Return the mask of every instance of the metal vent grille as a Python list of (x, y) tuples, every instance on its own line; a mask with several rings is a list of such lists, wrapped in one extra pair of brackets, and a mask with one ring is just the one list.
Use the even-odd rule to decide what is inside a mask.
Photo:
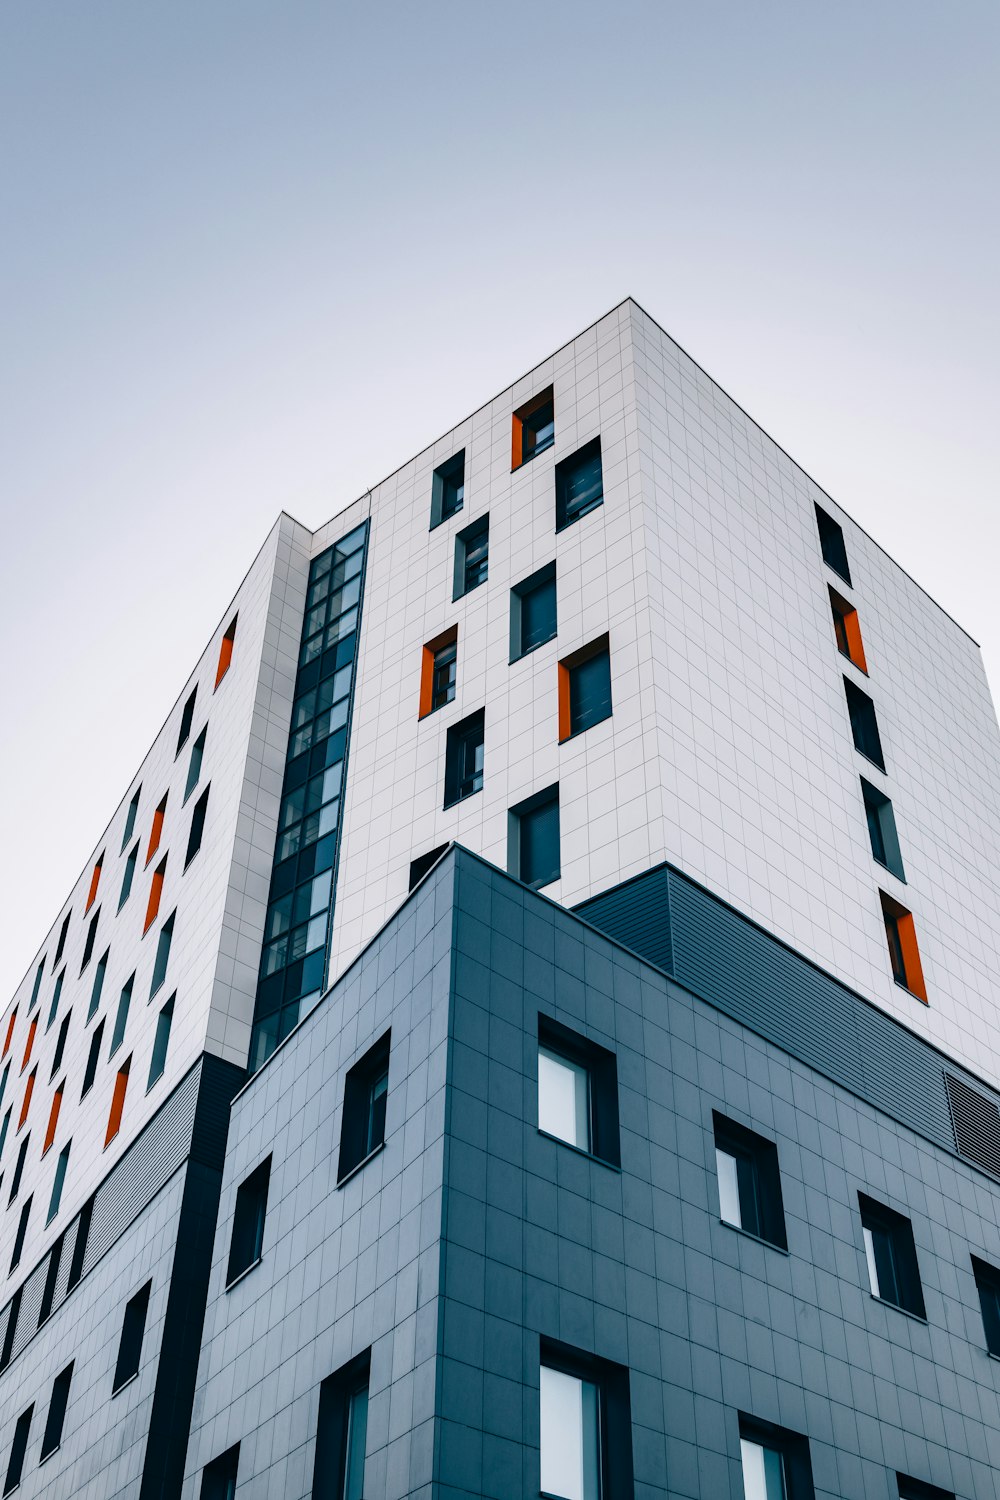
[(989, 1173), (1000, 1178), (1000, 1108), (995, 1100), (973, 1089), (957, 1076), (945, 1071), (944, 1077), (957, 1149), (965, 1157)]

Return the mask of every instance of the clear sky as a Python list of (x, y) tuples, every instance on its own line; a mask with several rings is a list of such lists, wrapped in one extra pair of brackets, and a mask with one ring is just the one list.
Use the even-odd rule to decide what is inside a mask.
[(1000, 686), (998, 209), (1000, 12), (995, 0), (684, 0), (531, 0), (338, 4), (304, 0), (12, 0), (0, 9), (0, 827), (0, 1003), (20, 979), (279, 509), (314, 527), (630, 293), (982, 644), (995, 687)]

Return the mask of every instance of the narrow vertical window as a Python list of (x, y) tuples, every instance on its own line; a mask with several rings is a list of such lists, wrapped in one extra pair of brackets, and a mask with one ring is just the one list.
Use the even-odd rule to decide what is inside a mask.
[(161, 927), (159, 934), (149, 997), (151, 1000), (162, 986), (165, 980), (169, 958), (176, 915), (176, 908)]
[(867, 824), (873, 857), (902, 881), (905, 877), (891, 799), (862, 777), (861, 784)]
[(94, 864), (84, 915), (89, 912), (96, 898), (101, 875), (104, 857), (104, 850)]
[(94, 913), (88, 927), (80, 971), (81, 975), (87, 967), (92, 957), (95, 945), (100, 912), (100, 907)]
[(808, 1440), (801, 1435), (741, 1413), (739, 1420), (741, 1465), (745, 1500), (815, 1500)]
[(84, 1205), (78, 1217), (72, 1257), (67, 1282), (67, 1293), (79, 1283), (83, 1274), (95, 1199), (94, 1194)]
[(823, 561), (831, 568), (850, 586), (851, 578), (843, 530), (837, 521), (818, 505), (814, 505)]
[(9, 1106), (0, 1125), (0, 1157), (1, 1157), (8, 1133), (13, 1110), (13, 1106)]
[(52, 1310), (62, 1253), (64, 1236), (60, 1235), (55, 1241), (49, 1253), (46, 1269), (46, 1274), (41, 1298), (37, 1326), (41, 1327), (50, 1315)]
[(164, 1073), (176, 996), (176, 991), (161, 1009), (158, 1015), (147, 1085), (147, 1093)]
[(110, 950), (108, 948), (99, 960), (95, 972), (87, 1017), (88, 1024), (96, 1013), (99, 1007), (110, 954)]
[(861, 671), (867, 675), (867, 667), (860, 629), (858, 613), (853, 605), (830, 587), (829, 592), (831, 604), (835, 636), (839, 651)]
[(138, 841), (128, 855), (123, 873), (123, 877), (118, 904), (118, 911), (122, 909), (129, 896), (132, 886), (139, 855), (139, 844)]
[(422, 718), (453, 701), (456, 689), (458, 628), (454, 626), (424, 645), (422, 649), (419, 706), (419, 717)]
[(432, 482), (432, 496), (430, 530), (461, 510), (464, 504), (465, 474), (465, 450), (463, 449), (434, 470)]
[(113, 1396), (138, 1373), (140, 1367), (142, 1347), (151, 1288), (150, 1280), (128, 1300), (125, 1309), (112, 1391)]
[(49, 1079), (54, 1078), (62, 1063), (69, 1029), (71, 1024), (72, 1010), (68, 1011), (61, 1024), (50, 1070)]
[(115, 1137), (120, 1129), (126, 1094), (131, 1061), (131, 1055), (122, 1065), (117, 1074), (114, 1088), (105, 1141), (105, 1149)]
[(557, 784), (535, 794), (508, 811), (508, 872), (524, 883), (538, 889), (559, 879), (561, 874), (559, 797)]
[(611, 670), (609, 638), (606, 634), (558, 662), (558, 706), (559, 740), (563, 742), (612, 716)]
[(271, 1165), (270, 1155), (240, 1184), (237, 1192), (227, 1273), (227, 1288), (261, 1259)]
[(556, 564), (551, 562), (512, 589), (510, 599), (510, 661), (516, 661), (555, 637), (557, 632)]
[(5, 1059), (10, 1049), (17, 1016), (17, 1007), (15, 1006), (10, 1015), (6, 1032), (2, 1055)]
[(721, 1220), (782, 1249), (787, 1247), (777, 1150), (773, 1142), (713, 1111), (717, 1174)]
[(313, 1500), (363, 1500), (370, 1374), (370, 1350), (324, 1380), (321, 1384), (312, 1493)]
[(357, 1167), (384, 1144), (391, 1040), (391, 1033), (387, 1032), (346, 1074), (338, 1173), (338, 1183), (342, 1182), (355, 1171)]
[(22, 1207), (17, 1228), (8, 1275), (12, 1274), (19, 1264), (25, 1240), (30, 1212), (34, 1196), (29, 1195)]
[(603, 478), (601, 444), (598, 436), (557, 465), (555, 472), (556, 496), (556, 531), (560, 532), (603, 504)]
[(858, 751), (884, 772), (886, 768), (874, 704), (871, 698), (845, 676), (844, 684), (854, 744)]
[(1000, 1357), (1000, 1270), (972, 1255), (972, 1266), (979, 1295), (987, 1349), (992, 1355)]
[(453, 599), (457, 600), (466, 595), (485, 582), (488, 576), (489, 540), (489, 518), (487, 514), (457, 533), (455, 545), (454, 580)]
[(42, 1154), (44, 1156), (52, 1145), (54, 1141), (65, 1088), (65, 1078), (54, 1091), (44, 1138)]
[(46, 1033), (50, 1029), (57, 1015), (60, 1000), (65, 976), (65, 968), (60, 971), (56, 980), (49, 1012), (46, 1022)]
[[(433, 867), (447, 850), (450, 845), (444, 844), (433, 849), (413, 860), (410, 865), (408, 890), (412, 891), (416, 886)], [(2, 1098), (2, 1091), (0, 1091), (0, 1098)]]
[(896, 983), (926, 1004), (928, 1001), (912, 913), (884, 892), (879, 893), (893, 977)]
[(211, 1461), (203, 1471), (202, 1482), (199, 1494), (199, 1500), (235, 1500), (238, 1471), (240, 1444), (238, 1443)]
[(165, 793), (154, 812), (149, 841), (144, 863), (148, 865), (159, 848), (161, 841), (164, 822), (169, 793)]
[(155, 921), (159, 910), (168, 857), (166, 854), (160, 864), (154, 872), (151, 883), (143, 929), (143, 936), (147, 933)]
[(30, 1132), (22, 1139), (17, 1156), (8, 1199), (8, 1205), (16, 1200), (22, 1179), (25, 1162), (30, 1141)]
[(84, 1076), (81, 1098), (85, 1097), (93, 1085), (95, 1080), (105, 1026), (103, 1018), (92, 1035)]
[(53, 964), (53, 970), (57, 967), (62, 957), (68, 932), (72, 912), (68, 912), (64, 918), (60, 932)]
[(28, 1009), (29, 1015), (34, 1008), (38, 1000), (46, 963), (46, 957), (44, 954), (37, 968), (33, 986), (31, 998)]
[(485, 711), (480, 710), (447, 729), (444, 799), (444, 809), (482, 790), (484, 773), (484, 731)]
[(33, 1413), (33, 1403), (17, 1418), (7, 1469), (3, 1495), (9, 1495), (20, 1486)]
[(69, 1396), (74, 1365), (72, 1361), (55, 1379), (45, 1426), (40, 1457), (43, 1461), (60, 1448)]
[(192, 814), (188, 840), (185, 856), (184, 869), (186, 870), (200, 849), (202, 844), (209, 800), (210, 788), (210, 783), (202, 793), (195, 804)]
[(66, 1176), (72, 1143), (68, 1142), (58, 1155), (46, 1221), (46, 1225), (52, 1222), (59, 1210), (64, 1185)]
[(31, 1071), (26, 1082), (18, 1124), (18, 1132), (23, 1127), (27, 1120), (37, 1074), (37, 1064)]
[(199, 782), (207, 739), (207, 723), (192, 746), (185, 788), (183, 801), (185, 804)]
[(109, 1053), (109, 1060), (114, 1056), (124, 1040), (135, 978), (134, 971), (121, 990)]
[(22, 1295), (22, 1287), (19, 1286), (15, 1291), (8, 1306), (8, 1314), (2, 1347), (0, 1351), (0, 1372), (6, 1369), (10, 1362), (19, 1318)]
[(133, 794), (128, 806), (120, 851), (123, 852), (133, 832), (137, 816), (141, 792), (141, 784)]
[(221, 642), (216, 676), (214, 685), (216, 690), (229, 669), (232, 658), (237, 625), (238, 615), (235, 615), (227, 628)]
[(190, 735), (193, 723), (197, 694), (197, 684), (186, 700), (183, 706), (175, 755), (179, 754)]
[[(5, 1096), (8, 1079), (11, 1067), (11, 1062), (9, 1059), (4, 1068), (2, 1076), (0, 1079), (0, 1106)], [(2, 1144), (0, 1144), (0, 1152), (2, 1152)]]
[(38, 1018), (36, 1016), (32, 1018), (29, 1028), (20, 1070), (23, 1073), (31, 1058), (37, 1027)]
[(896, 1306), (923, 1320), (926, 1316), (911, 1222), (893, 1210), (859, 1193), (862, 1232), (870, 1289), (873, 1296)]
[(511, 468), (513, 472), (553, 445), (555, 440), (554, 415), (554, 389), (550, 386), (514, 411), (512, 419), (512, 445)]
[(621, 1165), (618, 1104), (617, 1063), (613, 1053), (541, 1013), (538, 1018), (538, 1128), (542, 1132), (616, 1166)]

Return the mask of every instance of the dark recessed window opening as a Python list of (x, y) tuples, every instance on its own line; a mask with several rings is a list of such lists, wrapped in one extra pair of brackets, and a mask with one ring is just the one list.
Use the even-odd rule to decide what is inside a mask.
[(228, 671), (231, 663), (238, 620), (238, 613), (233, 618), (226, 630), (221, 642), (215, 682), (213, 692), (218, 687)]
[(59, 1209), (69, 1161), (72, 1142), (68, 1142), (61, 1151), (57, 1160), (49, 1206), (45, 1224), (51, 1223)]
[(517, 660), (554, 638), (557, 632), (556, 566), (554, 560), (514, 587), (510, 597), (510, 661)]
[(125, 1309), (112, 1391), (113, 1395), (138, 1373), (140, 1363), (147, 1311), (151, 1290), (151, 1280), (130, 1298)]
[(972, 1255), (972, 1266), (980, 1301), (987, 1348), (991, 1354), (1000, 1357), (1000, 1270)]
[(873, 858), (901, 880), (905, 877), (891, 800), (863, 777), (861, 783), (867, 824)]
[(199, 798), (193, 809), (184, 865), (185, 871), (200, 849), (202, 844), (210, 792), (210, 783)]
[(411, 861), (408, 888), (411, 892), (415, 887), (432, 868), (447, 850), (450, 845), (444, 844)]
[(419, 713), (421, 719), (454, 700), (457, 681), (457, 626), (453, 626), (433, 640), (425, 643), (422, 652)]
[(3, 1493), (5, 1496), (13, 1492), (20, 1485), (33, 1413), (33, 1403), (17, 1419), (11, 1448)]
[(512, 472), (552, 446), (555, 439), (554, 416), (554, 390), (550, 386), (514, 411), (512, 422)]
[(838, 522), (817, 504), (815, 510), (823, 560), (831, 568), (850, 586), (851, 579), (843, 531)]
[(53, 995), (46, 1023), (46, 1033), (51, 1027), (57, 1014), (61, 996), (65, 975), (65, 969), (60, 971), (56, 980), (54, 988)]
[(538, 1127), (540, 1131), (616, 1166), (620, 1166), (617, 1066), (615, 1054), (546, 1016), (538, 1015)]
[(609, 636), (606, 634), (562, 660), (558, 665), (559, 715), (559, 740), (563, 742), (612, 716), (612, 697)]
[(787, 1247), (777, 1150), (774, 1143), (713, 1111), (717, 1177), (721, 1217), (723, 1221), (783, 1249)]
[(98, 961), (95, 971), (87, 1017), (88, 1024), (96, 1013), (99, 1007), (110, 954), (109, 948)]
[(82, 1278), (96, 1194), (84, 1204), (78, 1218), (73, 1251), (67, 1283), (67, 1292), (73, 1289)]
[(94, 1084), (105, 1027), (105, 1022), (103, 1018), (92, 1034), (84, 1076), (81, 1098), (85, 1097)]
[(346, 1074), (341, 1140), (337, 1182), (341, 1182), (384, 1143), (390, 1054), (391, 1032), (387, 1032)]
[(127, 857), (124, 870), (118, 905), (118, 910), (121, 910), (128, 898), (131, 890), (139, 854), (139, 843), (137, 842)]
[(158, 1015), (147, 1085), (147, 1092), (164, 1073), (175, 1001), (176, 1001), (176, 991), (161, 1009)]
[(8, 1201), (8, 1205), (16, 1200), (23, 1174), (24, 1166), (30, 1138), (30, 1131), (22, 1141), (17, 1155)]
[(835, 635), (839, 651), (861, 671), (867, 675), (867, 665), (862, 640), (857, 609), (831, 587), (829, 589)]
[(61, 1023), (50, 1071), (50, 1081), (54, 1078), (62, 1063), (73, 1010), (69, 1010)]
[(133, 832), (137, 816), (141, 792), (141, 785), (136, 790), (129, 804), (127, 811), (120, 852), (124, 852), (125, 847)]
[(556, 499), (556, 532), (561, 531), (603, 504), (603, 476), (600, 438), (596, 437), (558, 464), (555, 471)]
[(15, 1291), (8, 1305), (8, 1312), (2, 1347), (0, 1351), (0, 1372), (6, 1369), (10, 1362), (19, 1318), (23, 1287), (23, 1283)]
[(41, 1327), (51, 1313), (54, 1300), (56, 1285), (63, 1247), (64, 1236), (60, 1235), (55, 1241), (49, 1254), (37, 1325)]
[(560, 878), (560, 833), (558, 788), (556, 784), (537, 793), (510, 809), (508, 815), (508, 872), (524, 883), (538, 889)]
[(370, 1349), (321, 1382), (312, 1495), (314, 1500), (363, 1500), (370, 1371)]
[(80, 973), (84, 972), (92, 957), (96, 940), (97, 931), (100, 914), (100, 907), (98, 907), (91, 919), (88, 927)]
[(34, 1008), (39, 998), (41, 984), (44, 973), (46, 961), (46, 956), (44, 955), (37, 968), (33, 986), (31, 998), (28, 1009), (29, 1015)]
[(463, 449), (434, 470), (432, 482), (432, 497), (430, 527), (432, 529), (461, 510), (464, 504), (465, 470), (465, 450)]
[(859, 1193), (864, 1248), (870, 1289), (873, 1296), (900, 1308), (922, 1319), (926, 1317), (911, 1222), (893, 1210)]
[(71, 911), (66, 914), (61, 927), (55, 955), (53, 963), (53, 969), (57, 968), (63, 953), (64, 949), (71, 917)]
[(540, 1488), (543, 1495), (588, 1500), (630, 1500), (633, 1495), (632, 1435), (628, 1369), (548, 1339), (540, 1339), (539, 1401), (540, 1433)]
[(444, 798), (444, 809), (482, 790), (484, 775), (484, 763), (485, 711), (481, 709), (448, 729), (446, 741), (446, 756)]
[(197, 685), (187, 699), (183, 707), (175, 755), (179, 753), (188, 739), (192, 729), (197, 693)]
[(926, 1004), (928, 1001), (912, 913), (884, 892), (879, 891), (888, 950), (893, 977), (896, 983)]
[(802, 1435), (739, 1413), (740, 1450), (743, 1484), (746, 1500), (815, 1500), (808, 1440)]
[(204, 758), (207, 736), (207, 724), (192, 746), (183, 800), (185, 804), (199, 781)]
[(162, 925), (159, 933), (149, 996), (151, 1000), (164, 983), (168, 965), (176, 914), (176, 908)]
[(272, 1157), (269, 1155), (240, 1185), (237, 1192), (227, 1273), (227, 1287), (261, 1260)]
[(123, 1043), (125, 1035), (135, 977), (134, 972), (126, 982), (121, 991), (109, 1052), (109, 1059), (114, 1056)]
[(455, 546), (454, 583), (454, 600), (459, 599), (486, 581), (488, 573), (489, 531), (489, 516), (484, 516), (457, 533)]
[(955, 1500), (954, 1492), (945, 1490), (929, 1483), (911, 1478), (898, 1472), (896, 1476), (898, 1489), (899, 1500)]
[(8, 1275), (12, 1274), (19, 1264), (27, 1230), (28, 1221), (33, 1200), (33, 1195), (29, 1195), (22, 1207), (17, 1228)]
[(884, 772), (885, 764), (874, 704), (870, 697), (848, 679), (843, 678), (855, 748)]
[(212, 1461), (204, 1468), (200, 1493), (200, 1500), (234, 1500), (237, 1485), (240, 1444), (238, 1443)]
[(42, 1461), (60, 1448), (74, 1365), (72, 1361), (55, 1379), (45, 1426), (40, 1455)]

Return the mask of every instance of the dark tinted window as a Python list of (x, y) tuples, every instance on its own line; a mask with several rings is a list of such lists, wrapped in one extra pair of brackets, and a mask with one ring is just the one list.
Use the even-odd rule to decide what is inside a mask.
[(787, 1248), (777, 1153), (774, 1143), (713, 1111), (717, 1177), (721, 1216), (724, 1221), (783, 1249)]
[(112, 1391), (112, 1395), (139, 1372), (146, 1317), (152, 1284), (148, 1281), (126, 1304)]
[(314, 1500), (363, 1500), (367, 1428), (370, 1351), (366, 1352), (341, 1370), (325, 1379), (321, 1385), (312, 1494)]
[(844, 683), (854, 743), (857, 750), (885, 772), (885, 764), (874, 704), (870, 697), (848, 679), (844, 677)]
[(508, 820), (508, 869), (515, 877), (536, 889), (560, 878), (560, 862), (558, 786), (552, 786), (510, 809)]
[(489, 519), (486, 515), (457, 534), (455, 547), (454, 598), (458, 599), (485, 582), (488, 575)]
[(15, 1490), (21, 1481), (33, 1412), (33, 1404), (20, 1414), (15, 1427), (3, 1493), (6, 1496)]
[(73, 1369), (72, 1361), (55, 1379), (44, 1431), (40, 1457), (44, 1460), (60, 1446), (70, 1391)]
[(387, 1032), (349, 1071), (346, 1077), (338, 1176), (340, 1182), (352, 1173), (358, 1165), (384, 1144), (391, 1034)]
[(446, 808), (461, 800), (482, 790), (484, 771), (484, 710), (480, 710), (450, 728), (447, 733), (444, 802)]
[(449, 846), (445, 844), (427, 852), (411, 862), (410, 868), (408, 889), (412, 891), (445, 852)]
[(553, 561), (511, 590), (510, 647), (510, 659), (516, 660), (555, 637), (557, 630), (556, 566)]
[(464, 501), (465, 453), (464, 449), (434, 470), (432, 486), (431, 529), (462, 509)]
[(271, 1164), (269, 1155), (239, 1186), (236, 1199), (230, 1252), (227, 1273), (227, 1286), (261, 1259)]
[(851, 580), (843, 531), (840, 525), (826, 512), (816, 504), (815, 509), (823, 559), (850, 586)]
[(911, 1224), (907, 1218), (859, 1193), (863, 1238), (870, 1289), (873, 1296), (890, 1303), (920, 1318), (926, 1318)]
[(872, 852), (875, 859), (899, 878), (905, 879), (891, 800), (865, 779), (861, 778), (864, 805)]
[(183, 707), (176, 752), (177, 754), (189, 738), (193, 722), (197, 693), (197, 686), (190, 694)]
[(603, 480), (600, 438), (597, 437), (555, 467), (556, 490), (556, 531), (561, 530), (579, 519), (603, 503)]
[(238, 1466), (240, 1446), (238, 1443), (211, 1462), (204, 1468), (199, 1500), (234, 1500), (238, 1475)]
[(200, 796), (193, 809), (187, 847), (185, 857), (185, 870), (191, 862), (201, 847), (206, 820), (210, 789), (210, 784)]

